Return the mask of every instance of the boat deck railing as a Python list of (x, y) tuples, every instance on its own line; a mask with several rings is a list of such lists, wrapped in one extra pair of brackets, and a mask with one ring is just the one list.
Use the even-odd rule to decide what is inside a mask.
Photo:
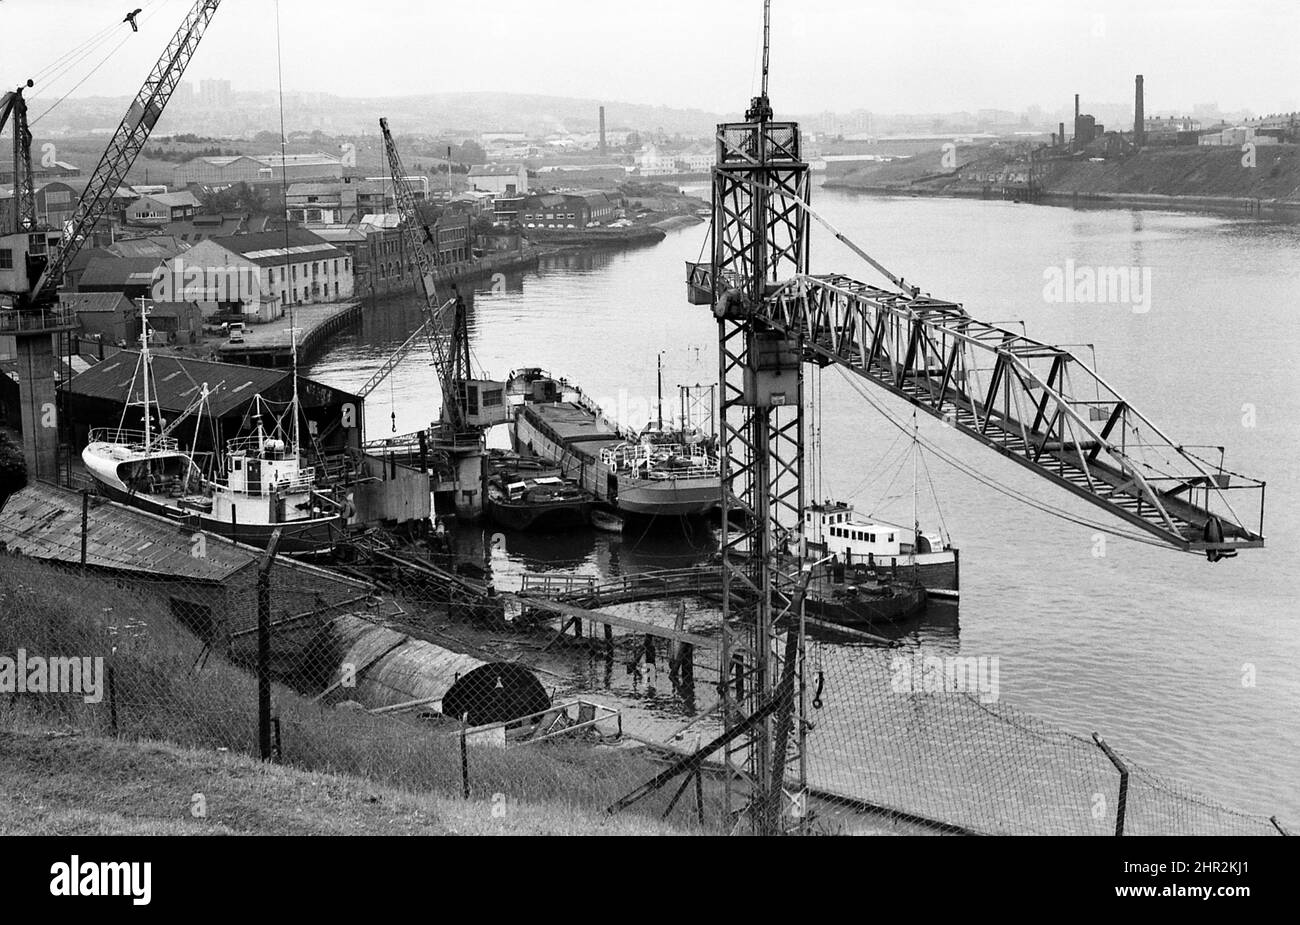
[[(89, 443), (103, 442), (122, 445), (134, 452), (144, 452), (146, 448), (146, 433), (141, 430), (110, 428), (93, 428), (89, 434)], [(177, 438), (155, 434), (150, 434), (148, 440), (149, 451), (175, 452), (180, 450)]]

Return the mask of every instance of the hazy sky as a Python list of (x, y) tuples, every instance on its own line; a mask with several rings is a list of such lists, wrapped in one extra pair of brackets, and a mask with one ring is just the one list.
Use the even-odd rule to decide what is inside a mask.
[[(1215, 100), (1225, 109), (1249, 108), (1259, 112), (1300, 109), (1300, 1), (1282, 0), (774, 0), (771, 95), (778, 114), (866, 108), (878, 112), (931, 112), (985, 108), (1021, 109), (1036, 102), (1049, 111), (1069, 105), (1076, 90), (1093, 102), (1129, 102), (1135, 72), (1146, 77), (1148, 111), (1185, 108)], [(479, 90), (541, 93), (727, 111), (741, 110), (755, 87), (763, 8), (757, 0), (485, 0), (474, 2), (397, 0), (279, 0), (285, 89), (364, 96)], [(42, 82), (36, 100), (54, 100), (84, 76), (120, 40), (126, 43), (72, 95), (126, 95), (134, 92), (193, 0), (0, 0), (0, 81), (14, 85), (140, 5), (141, 33), (130, 35), (129, 27), (59, 80)], [(276, 79), (275, 0), (224, 0), (185, 78), (228, 77), (237, 89), (274, 89)]]

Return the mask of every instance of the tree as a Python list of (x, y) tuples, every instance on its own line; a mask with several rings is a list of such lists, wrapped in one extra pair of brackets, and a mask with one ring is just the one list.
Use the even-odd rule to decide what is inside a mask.
[(24, 458), (18, 446), (4, 433), (0, 431), (0, 509), (2, 509), (10, 496), (25, 487), (27, 483), (27, 472)]

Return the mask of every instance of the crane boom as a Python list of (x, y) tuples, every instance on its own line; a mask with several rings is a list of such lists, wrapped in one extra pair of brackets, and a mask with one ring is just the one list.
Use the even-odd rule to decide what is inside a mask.
[[(363, 399), (369, 396), (391, 373), (410, 352), (421, 338), (426, 337), (430, 328), (434, 322), (430, 316), (387, 358), (387, 359), (365, 384), (355, 392), (355, 396)], [(447, 308), (450, 303), (442, 308)]]
[(13, 122), (13, 162), (15, 207), (12, 232), (18, 234), (33, 231), (37, 226), (34, 186), (31, 159), (31, 134), (27, 118), (27, 108), (23, 90), (34, 85), (29, 79), (24, 85), (5, 93), (0, 102), (0, 132), (12, 116)]
[(161, 116), (219, 5), (221, 0), (196, 0), (179, 28), (169, 42), (124, 116), (93, 173), (70, 220), (70, 226), (61, 246), (32, 289), (30, 300), (35, 308), (53, 301), (58, 284), (86, 238), (108, 209), (112, 196), (125, 178)]
[[(466, 425), (465, 386), (469, 378), (470, 368), (463, 302), (457, 297), (439, 305), (435, 285), (435, 262), (428, 245), (435, 242), (434, 233), (420, 216), (414, 191), (385, 118), (380, 118), (380, 127), (399, 214), (401, 233), (415, 260), (422, 291), (429, 317), (424, 326), (443, 395), (442, 419), (456, 433)], [(452, 311), (451, 325), (444, 324), (449, 307)]]

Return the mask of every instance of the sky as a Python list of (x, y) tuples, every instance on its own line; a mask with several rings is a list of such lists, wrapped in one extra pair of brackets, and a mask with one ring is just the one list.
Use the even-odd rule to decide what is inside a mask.
[[(1189, 110), (1194, 104), (1216, 102), (1225, 110), (1249, 109), (1259, 113), (1300, 110), (1300, 1), (1280, 0), (774, 0), (770, 95), (778, 114), (866, 109), (877, 113), (974, 111), (985, 107), (1019, 111), (1037, 103), (1050, 113), (1072, 105), (1073, 92), (1098, 103), (1131, 101), (1134, 73), (1145, 74), (1148, 111)], [(756, 90), (763, 4), (757, 0), (484, 0), (472, 3), (419, 0), (278, 0), (284, 88), (359, 97), (488, 90), (655, 104), (725, 113), (740, 111)], [(56, 80), (47, 74), (30, 97), (133, 95), (193, 0), (0, 0), (0, 78), (6, 86), (37, 74), (84, 40), (108, 28), (112, 39)], [(224, 0), (184, 78), (230, 78), (236, 90), (273, 90), (277, 81), (276, 0)], [(142, 7), (137, 35), (120, 18), (136, 6)]]

